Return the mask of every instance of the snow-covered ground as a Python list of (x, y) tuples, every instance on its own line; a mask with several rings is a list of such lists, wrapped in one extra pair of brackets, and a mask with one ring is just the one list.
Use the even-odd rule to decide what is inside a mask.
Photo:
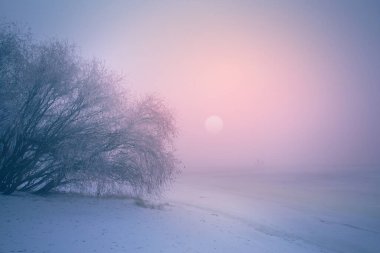
[(291, 253), (324, 252), (360, 253), (371, 252), (375, 253), (380, 252), (380, 179), (378, 173), (370, 173), (335, 175), (270, 174), (209, 172), (207, 173), (183, 173), (163, 201), (162, 205), (155, 208), (142, 208), (129, 199), (101, 199), (59, 194), (55, 194), (44, 197), (19, 193), (12, 196), (0, 196), (0, 252), (231, 252), (236, 253), (287, 252)]

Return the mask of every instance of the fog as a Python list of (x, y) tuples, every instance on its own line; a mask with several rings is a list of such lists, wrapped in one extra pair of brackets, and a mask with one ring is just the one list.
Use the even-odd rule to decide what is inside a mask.
[[(373, 1), (333, 1), (240, 1), (164, 1), (159, 4), (152, 1), (55, 1), (2, 1), (0, 3), (0, 16), (3, 21), (13, 21), (30, 28), (38, 40), (46, 40), (53, 36), (76, 43), (85, 56), (101, 58), (110, 67), (124, 76), (126, 87), (137, 95), (150, 92), (159, 94), (175, 112), (180, 131), (177, 143), (179, 157), (187, 170), (230, 170), (243, 169), (264, 171), (273, 169), (292, 170), (324, 170), (380, 168), (380, 71), (380, 24), (379, 5)], [(218, 115), (223, 121), (223, 129), (217, 134), (208, 133), (203, 125), (210, 115)]]

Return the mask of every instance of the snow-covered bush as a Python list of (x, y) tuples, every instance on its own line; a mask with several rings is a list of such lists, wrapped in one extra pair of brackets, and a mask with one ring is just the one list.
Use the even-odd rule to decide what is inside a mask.
[(154, 96), (149, 96), (137, 100), (128, 95), (121, 86), (121, 79), (106, 70), (98, 60), (86, 61), (79, 57), (74, 46), (62, 41), (50, 41), (42, 43), (34, 43), (29, 34), (21, 31), (14, 25), (0, 24), (0, 193), (9, 194), (17, 190), (43, 193), (64, 185), (68, 186), (97, 184), (98, 195), (113, 186), (127, 186), (137, 194), (157, 193), (165, 184), (171, 180), (177, 167), (177, 161), (173, 154), (172, 141), (176, 134), (173, 116), (161, 100)]

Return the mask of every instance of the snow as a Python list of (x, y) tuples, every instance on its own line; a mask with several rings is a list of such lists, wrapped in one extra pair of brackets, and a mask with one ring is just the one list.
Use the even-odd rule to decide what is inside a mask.
[(84, 197), (67, 194), (53, 194), (46, 197), (20, 193), (10, 196), (0, 196), (0, 252), (232, 252), (236, 253), (275, 252), (303, 253), (314, 252), (374, 252), (380, 252), (380, 187), (378, 174), (365, 176), (318, 176), (241, 173), (213, 173), (184, 173), (168, 193), (157, 208), (141, 208), (132, 199), (114, 198), (108, 199)]

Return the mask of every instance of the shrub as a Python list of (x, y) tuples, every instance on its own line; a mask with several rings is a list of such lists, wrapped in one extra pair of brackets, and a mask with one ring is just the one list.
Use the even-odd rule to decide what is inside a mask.
[(17, 190), (43, 193), (64, 185), (84, 185), (97, 184), (98, 194), (103, 193), (107, 186), (127, 186), (137, 194), (148, 194), (157, 193), (172, 179), (178, 163), (174, 156), (172, 142), (176, 134), (173, 116), (161, 100), (154, 96), (150, 96), (137, 100), (128, 95), (121, 86), (121, 79), (112, 74), (98, 61), (85, 61), (77, 54), (75, 47), (65, 42), (55, 41), (36, 43), (32, 41), (30, 34), (20, 31), (15, 25), (4, 24), (0, 25), (0, 193), (9, 194)]

